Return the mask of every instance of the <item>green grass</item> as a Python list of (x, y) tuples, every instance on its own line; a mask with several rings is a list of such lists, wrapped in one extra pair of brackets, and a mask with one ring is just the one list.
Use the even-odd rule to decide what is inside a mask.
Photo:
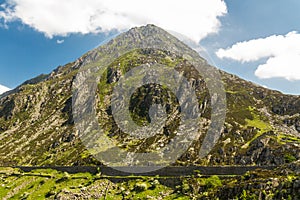
[(285, 158), (286, 163), (290, 163), (298, 160), (297, 159), (297, 158), (291, 154), (290, 153), (286, 153), (288, 154), (285, 154), (284, 158)]
[(285, 133), (280, 133), (276, 136), (278, 137), (276, 138), (278, 143), (282, 144), (291, 143), (300, 143), (300, 138), (293, 135), (283, 134)]
[(244, 148), (248, 148), (249, 145), (256, 139), (265, 133), (272, 130), (272, 126), (264, 120), (263, 121), (262, 117), (255, 112), (255, 108), (249, 106), (249, 110), (251, 113), (253, 117), (253, 119), (246, 119), (246, 127), (254, 127), (259, 129), (259, 130), (255, 136), (245, 144), (241, 147)]
[[(285, 175), (283, 176), (273, 171), (265, 171), (249, 172), (248, 178), (230, 177), (221, 177), (216, 176), (204, 177), (181, 177), (176, 185), (170, 186), (162, 184), (169, 178), (163, 177), (134, 176), (119, 178), (117, 182), (110, 181), (108, 177), (86, 173), (70, 174), (48, 169), (36, 170), (26, 173), (20, 171), (16, 169), (8, 168), (0, 168), (0, 199), (26, 199), (30, 200), (43, 199), (54, 199), (60, 197), (68, 199), (74, 199), (75, 195), (79, 195), (78, 199), (82, 199), (80, 195), (91, 195), (87, 198), (94, 199), (139, 199), (164, 199), (168, 200), (177, 199), (185, 200), (190, 199), (217, 199), (218, 191), (228, 188), (239, 187), (245, 188), (250, 185), (257, 180), (262, 181), (275, 177), (282, 183), (285, 190), (285, 196), (290, 195), (286, 190), (289, 185), (296, 180), (299, 180), (299, 176), (294, 174)], [(257, 196), (252, 196), (253, 192), (257, 189), (250, 187), (246, 191), (239, 194), (234, 194), (239, 198), (256, 198)], [(278, 188), (274, 188), (270, 187), (269, 189), (264, 188), (268, 195), (275, 194)], [(109, 177), (116, 179), (117, 177)], [(256, 176), (251, 176), (252, 173)], [(169, 183), (173, 182), (170, 179)]]
[(238, 92), (236, 91), (226, 90), (226, 93), (229, 94), (238, 94)]
[[(0, 199), (2, 199), (6, 197), (10, 197), (12, 199), (20, 199), (25, 198), (34, 200), (39, 199), (45, 199), (46, 195), (51, 192), (55, 194), (59, 192), (63, 189), (69, 189), (78, 187), (84, 185), (88, 185), (91, 181), (93, 176), (88, 173), (80, 173), (71, 175), (53, 170), (48, 169), (38, 170), (34, 170), (28, 173), (20, 173), (16, 170), (10, 169), (1, 169), (0, 172), (1, 176)], [(5, 177), (10, 174), (12, 174), (9, 177)]]
[[(127, 198), (134, 199), (149, 199), (147, 198), (157, 199), (164, 197), (163, 199), (190, 199), (190, 195), (176, 192), (172, 188), (160, 183), (161, 180), (166, 180), (166, 177), (153, 177), (137, 176), (121, 177), (125, 179), (118, 183), (113, 183), (108, 180), (109, 177), (102, 176), (85, 173), (69, 174), (50, 169), (32, 170), (34, 171), (24, 173), (16, 169), (8, 168), (0, 168), (0, 200), (8, 197), (11, 199), (22, 199), (35, 200), (51, 198), (58, 194), (68, 197), (69, 194), (80, 194), (82, 188), (90, 188), (85, 191), (105, 194), (102, 199), (121, 199), (124, 194)], [(220, 187), (222, 183), (218, 176), (213, 176), (208, 178), (199, 178), (194, 180), (200, 184), (208, 188), (213, 188)], [(184, 182), (181, 188), (184, 188), (186, 184), (188, 187), (186, 190), (187, 194), (191, 188), (188, 182)], [(193, 180), (192, 176), (185, 179)], [(194, 181), (193, 184), (197, 184)], [(109, 185), (109, 191), (107, 188)]]

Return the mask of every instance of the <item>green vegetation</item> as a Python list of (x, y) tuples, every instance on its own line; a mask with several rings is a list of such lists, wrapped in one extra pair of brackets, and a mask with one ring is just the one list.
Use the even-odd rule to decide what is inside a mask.
[(212, 176), (210, 177), (205, 180), (205, 185), (210, 188), (214, 188), (222, 186), (222, 182), (218, 176)]
[(299, 143), (300, 145), (300, 138), (293, 135), (283, 134), (284, 133), (279, 133), (276, 138), (278, 143), (282, 144), (291, 143)]
[(271, 130), (272, 130), (272, 128), (270, 124), (265, 122), (266, 118), (265, 120), (261, 119), (263, 118), (257, 114), (256, 115), (255, 108), (249, 106), (249, 108), (248, 108), (251, 113), (253, 118), (251, 119), (246, 119), (246, 127), (254, 127), (258, 129), (258, 131), (257, 133), (252, 139), (242, 146), (242, 148), (246, 148), (256, 139), (263, 134)]
[(286, 162), (286, 163), (290, 163), (296, 161), (297, 161), (297, 159), (294, 155), (287, 153), (287, 155), (286, 153), (284, 157)]
[(253, 119), (246, 119), (247, 124), (246, 125), (246, 126), (255, 127), (259, 129), (263, 133), (271, 130), (272, 128), (269, 123), (266, 123), (265, 120), (267, 119), (262, 119), (262, 117), (257, 114), (256, 115), (255, 108), (251, 107), (249, 107), (249, 111), (250, 111), (253, 117)]
[[(43, 199), (106, 199), (166, 199), (166, 200), (179, 199), (183, 200), (194, 199), (256, 199), (260, 196), (286, 199), (291, 198), (298, 198), (299, 194), (287, 189), (292, 184), (296, 181), (300, 181), (300, 176), (293, 174), (286, 176), (274, 171), (256, 171), (247, 173), (244, 177), (230, 177), (226, 176), (222, 177), (215, 176), (205, 177), (177, 177), (141, 176), (113, 177), (102, 176), (101, 173), (95, 174), (84, 173), (70, 174), (53, 170), (46, 169), (29, 172), (23, 172), (17, 169), (9, 168), (0, 168), (0, 199), (26, 199), (30, 200)], [(262, 188), (258, 189), (253, 183), (257, 183), (259, 180)], [(276, 188), (282, 188), (281, 192)], [(264, 179), (268, 176), (268, 181)]]
[(64, 197), (68, 199), (72, 199), (76, 196), (80, 198), (97, 199), (122, 199), (126, 196), (126, 199), (146, 199), (147, 197), (151, 197), (155, 199), (162, 197), (168, 199), (175, 199), (179, 196), (183, 196), (184, 195), (172, 194), (173, 190), (172, 189), (159, 183), (159, 177), (155, 178), (149, 178), (145, 177), (142, 179), (137, 178), (135, 179), (128, 177), (130, 179), (117, 183), (113, 183), (106, 178), (99, 175), (92, 175), (88, 173), (71, 174), (59, 172), (54, 170), (36, 170), (28, 173), (24, 173), (12, 168), (0, 168), (0, 199), (26, 199), (30, 200), (43, 199), (51, 199), (60, 197)]

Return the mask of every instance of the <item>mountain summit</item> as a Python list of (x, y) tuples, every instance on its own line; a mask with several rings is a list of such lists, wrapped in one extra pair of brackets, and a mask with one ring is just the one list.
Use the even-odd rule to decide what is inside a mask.
[[(285, 95), (279, 92), (264, 88), (212, 67), (193, 50), (165, 31), (153, 25), (148, 25), (144, 27), (134, 28), (125, 33), (121, 34), (109, 42), (87, 53), (74, 62), (59, 67), (49, 74), (40, 76), (25, 82), (14, 90), (2, 95), (0, 101), (0, 164), (4, 166), (29, 165), (39, 166), (52, 165), (99, 165), (103, 163), (94, 158), (80, 139), (80, 134), (74, 123), (74, 111), (72, 105), (72, 98), (74, 85), (81, 77), (86, 67), (106, 66), (95, 87), (95, 104), (91, 104), (96, 112), (98, 123), (105, 131), (106, 135), (125, 151), (134, 152), (155, 152), (165, 147), (176, 135), (182, 116), (180, 112), (184, 108), (169, 89), (157, 84), (147, 84), (134, 91), (129, 102), (129, 111), (133, 121), (141, 127), (149, 125), (153, 117), (150, 111), (151, 106), (160, 104), (164, 107), (169, 120), (162, 131), (151, 137), (138, 140), (122, 130), (116, 123), (112, 115), (111, 101), (114, 88), (123, 75), (138, 66), (150, 66), (155, 63), (166, 66), (173, 69), (186, 78), (195, 92), (201, 115), (201, 119), (198, 127), (200, 136), (198, 140), (193, 141), (190, 147), (175, 161), (174, 165), (271, 165), (277, 166), (293, 162), (300, 159), (300, 96)], [(195, 65), (204, 66), (207, 74), (214, 78), (213, 69), (219, 72), (227, 102), (226, 119), (220, 130), (220, 137), (209, 153), (204, 157), (199, 157), (202, 144), (205, 140), (205, 134), (210, 126), (213, 113), (214, 99), (209, 87), (209, 77), (203, 75), (196, 70)], [(195, 64), (189, 61), (194, 58)], [(101, 148), (105, 149), (110, 147), (101, 146)], [(132, 78), (132, 83), (138, 80)]]

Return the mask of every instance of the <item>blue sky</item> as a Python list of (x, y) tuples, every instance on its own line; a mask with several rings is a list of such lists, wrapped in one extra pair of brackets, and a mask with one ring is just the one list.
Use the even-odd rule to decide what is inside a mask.
[[(54, 1), (46, 0), (42, 1), (34, 0), (12, 0), (8, 2), (0, 0), (0, 60), (0, 84), (8, 87), (13, 88), (25, 81), (42, 73), (49, 73), (58, 66), (73, 61), (81, 55), (97, 46), (120, 31), (149, 23), (153, 23), (166, 29), (178, 32), (187, 36), (206, 49), (211, 61), (220, 68), (248, 80), (285, 93), (300, 94), (300, 50), (297, 45), (300, 41), (300, 0), (224, 0), (205, 0), (173, 1), (165, 0), (166, 4), (155, 0), (147, 4), (134, 0), (123, 1), (117, 0), (88, 0)], [(154, 13), (146, 13), (151, 9), (157, 11)], [(171, 9), (165, 9), (171, 5)], [(158, 4), (162, 9), (157, 8)], [(100, 10), (102, 14), (97, 14)], [(123, 5), (122, 2), (128, 3)]]
[(227, 5), (228, 13), (226, 16), (221, 18), (222, 26), (218, 34), (206, 38), (200, 42), (207, 50), (213, 61), (217, 66), (226, 71), (238, 75), (247, 80), (287, 93), (296, 94), (300, 94), (300, 81), (298, 80), (289, 81), (281, 77), (281, 78), (276, 77), (268, 79), (260, 79), (254, 75), (256, 69), (259, 64), (266, 62), (266, 59), (261, 59), (255, 62), (243, 63), (228, 59), (219, 59), (215, 53), (219, 48), (227, 48), (238, 42), (247, 41), (254, 39), (263, 38), (273, 35), (285, 35), (292, 31), (300, 32), (300, 11), (300, 1), (294, 0), (262, 0), (245, 0), (241, 1), (235, 0), (225, 0)]
[[(19, 23), (9, 24), (9, 29), (0, 28), (0, 45), (1, 43), (0, 52), (0, 84), (4, 85), (10, 88), (14, 88), (25, 81), (38, 75), (44, 73), (49, 73), (60, 65), (63, 65), (73, 61), (88, 51), (94, 48), (107, 38), (116, 33), (106, 34), (101, 33), (97, 34), (91, 34), (85, 35), (79, 34), (75, 34), (68, 37), (55, 37), (51, 39), (47, 38), (41, 33), (37, 32), (30, 28)], [(57, 43), (58, 40), (65, 40), (61, 45)]]

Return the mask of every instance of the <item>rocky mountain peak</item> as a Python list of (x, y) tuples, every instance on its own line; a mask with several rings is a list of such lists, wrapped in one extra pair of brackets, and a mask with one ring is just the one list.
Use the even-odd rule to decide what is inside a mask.
[[(300, 149), (300, 101), (299, 96), (286, 95), (279, 92), (267, 89), (212, 67), (192, 49), (164, 30), (153, 25), (149, 25), (142, 27), (134, 28), (118, 36), (102, 46), (88, 52), (77, 60), (66, 65), (60, 66), (48, 75), (41, 75), (25, 82), (15, 89), (0, 96), (0, 166), (28, 166), (19, 168), (0, 168), (0, 198), (9, 199), (35, 199), (39, 198), (50, 199), (97, 199), (101, 198), (124, 199), (146, 198), (159, 199), (167, 198), (174, 199), (180, 198), (189, 199), (299, 199), (300, 189), (299, 171)], [(112, 108), (114, 89), (127, 74), (133, 73), (136, 68), (144, 65), (153, 71), (156, 64), (177, 72), (181, 77), (185, 77), (195, 94), (196, 104), (192, 104), (188, 101), (181, 102), (178, 97), (188, 97), (184, 89), (177, 93), (162, 84), (150, 83), (140, 86), (131, 94), (127, 110), (131, 119), (143, 137), (135, 137), (128, 131), (122, 129), (116, 121)], [(160, 152), (160, 156), (153, 158), (167, 158), (160, 161), (180, 168), (179, 174), (187, 169), (180, 166), (189, 166), (194, 175), (178, 178), (178, 172), (174, 173), (176, 177), (159, 176), (142, 178), (138, 176), (120, 181), (120, 177), (105, 177), (103, 162), (97, 155), (101, 154), (110, 160), (115, 160), (118, 155), (116, 149), (122, 149), (126, 164), (135, 164), (136, 157), (130, 155), (142, 153)], [(94, 123), (104, 130), (103, 138), (97, 136), (97, 132), (86, 139), (98, 144), (97, 148), (89, 149), (82, 138), (82, 131), (78, 127), (75, 114), (78, 110), (90, 111), (95, 110), (96, 115), (92, 125), (86, 123), (88, 128), (93, 128)], [(166, 147), (175, 140), (178, 132), (183, 129), (187, 133), (197, 130), (199, 135), (173, 163), (169, 162)], [(193, 114), (200, 110), (199, 123), (195, 126), (180, 127), (183, 110)], [(213, 107), (220, 98), (211, 91), (210, 85), (224, 92), (226, 103), (220, 110)], [(211, 170), (205, 171), (205, 167), (213, 168), (214, 173), (224, 174), (224, 166), (236, 168), (235, 172), (221, 178), (217, 176), (206, 177), (204, 173), (212, 174)], [(160, 125), (162, 115), (167, 117), (163, 129), (157, 129), (156, 134), (151, 134), (152, 129), (142, 129), (153, 122)], [(128, 78), (128, 82), (133, 83), (153, 78), (155, 74), (140, 74)], [(89, 97), (88, 101), (82, 101), (83, 107), (75, 107), (77, 93)], [(226, 118), (217, 123), (212, 120), (212, 115), (222, 113), (226, 107)], [(260, 167), (265, 168), (253, 171), (240, 176), (239, 166), (244, 169)], [(203, 154), (199, 153), (208, 142), (213, 143), (213, 148)], [(221, 129), (212, 129), (219, 135), (209, 134), (209, 127), (221, 125)], [(160, 73), (165, 81), (173, 78), (167, 73)], [(213, 81), (217, 74), (223, 86), (221, 87)], [(179, 143), (175, 150), (170, 153), (178, 153), (183, 146)], [(66, 172), (87, 172), (85, 170), (95, 173), (94, 175), (88, 173), (70, 174)], [(84, 84), (90, 80), (94, 83), (91, 91), (89, 85)], [(156, 112), (153, 105), (162, 108), (163, 112)], [(150, 166), (154, 163), (150, 159), (143, 163)], [(90, 73), (98, 78), (85, 79)], [(123, 98), (126, 91), (115, 94)], [(113, 140), (114, 147), (104, 141)], [(31, 166), (51, 168), (39, 170)], [(20, 169), (27, 170), (35, 169), (31, 172), (20, 172)], [(202, 67), (201, 73), (196, 70), (198, 66)], [(197, 171), (198, 167), (203, 167), (204, 171)], [(126, 124), (130, 121), (125, 119), (121, 123)], [(55, 169), (66, 170), (64, 174)], [(204, 140), (208, 134), (210, 140)], [(69, 166), (55, 168), (54, 166)]]
[[(134, 28), (118, 36), (107, 43), (87, 53), (76, 61), (60, 67), (48, 75), (43, 75), (25, 82), (15, 90), (4, 95), (0, 98), (0, 153), (2, 165), (86, 165), (101, 164), (101, 162), (95, 159), (81, 142), (78, 131), (74, 125), (72, 105), (72, 99), (74, 83), (80, 73), (87, 66), (106, 66), (105, 70), (97, 83), (96, 103), (95, 108), (99, 120), (99, 124), (105, 128), (107, 136), (116, 141), (123, 149), (135, 152), (154, 151), (161, 149), (174, 137), (174, 132), (178, 126), (178, 121), (170, 121), (162, 132), (157, 136), (147, 140), (133, 140), (119, 129), (113, 119), (110, 106), (112, 90), (122, 76), (135, 67), (155, 63), (162, 64), (174, 69), (187, 78), (195, 91), (201, 112), (201, 130), (205, 133), (210, 123), (212, 103), (207, 80), (193, 69), (193, 64), (207, 65), (206, 61), (200, 57), (196, 52), (167, 32), (160, 28), (153, 25), (149, 25), (142, 27)], [(300, 129), (300, 102), (299, 97), (284, 94), (255, 85), (236, 76), (220, 71), (227, 102), (227, 109), (225, 122), (220, 131), (221, 136), (214, 147), (205, 158), (199, 158), (199, 154), (203, 140), (195, 141), (187, 151), (176, 161), (175, 165), (225, 165), (279, 165), (300, 159), (299, 151), (300, 145), (299, 133)], [(178, 103), (170, 91), (158, 85), (150, 84), (138, 89), (132, 96), (129, 108), (133, 119), (138, 125), (143, 126), (150, 122), (149, 110), (152, 104), (163, 104), (167, 109), (167, 114), (178, 120)], [(189, 62), (189, 58), (197, 58), (194, 63)]]

